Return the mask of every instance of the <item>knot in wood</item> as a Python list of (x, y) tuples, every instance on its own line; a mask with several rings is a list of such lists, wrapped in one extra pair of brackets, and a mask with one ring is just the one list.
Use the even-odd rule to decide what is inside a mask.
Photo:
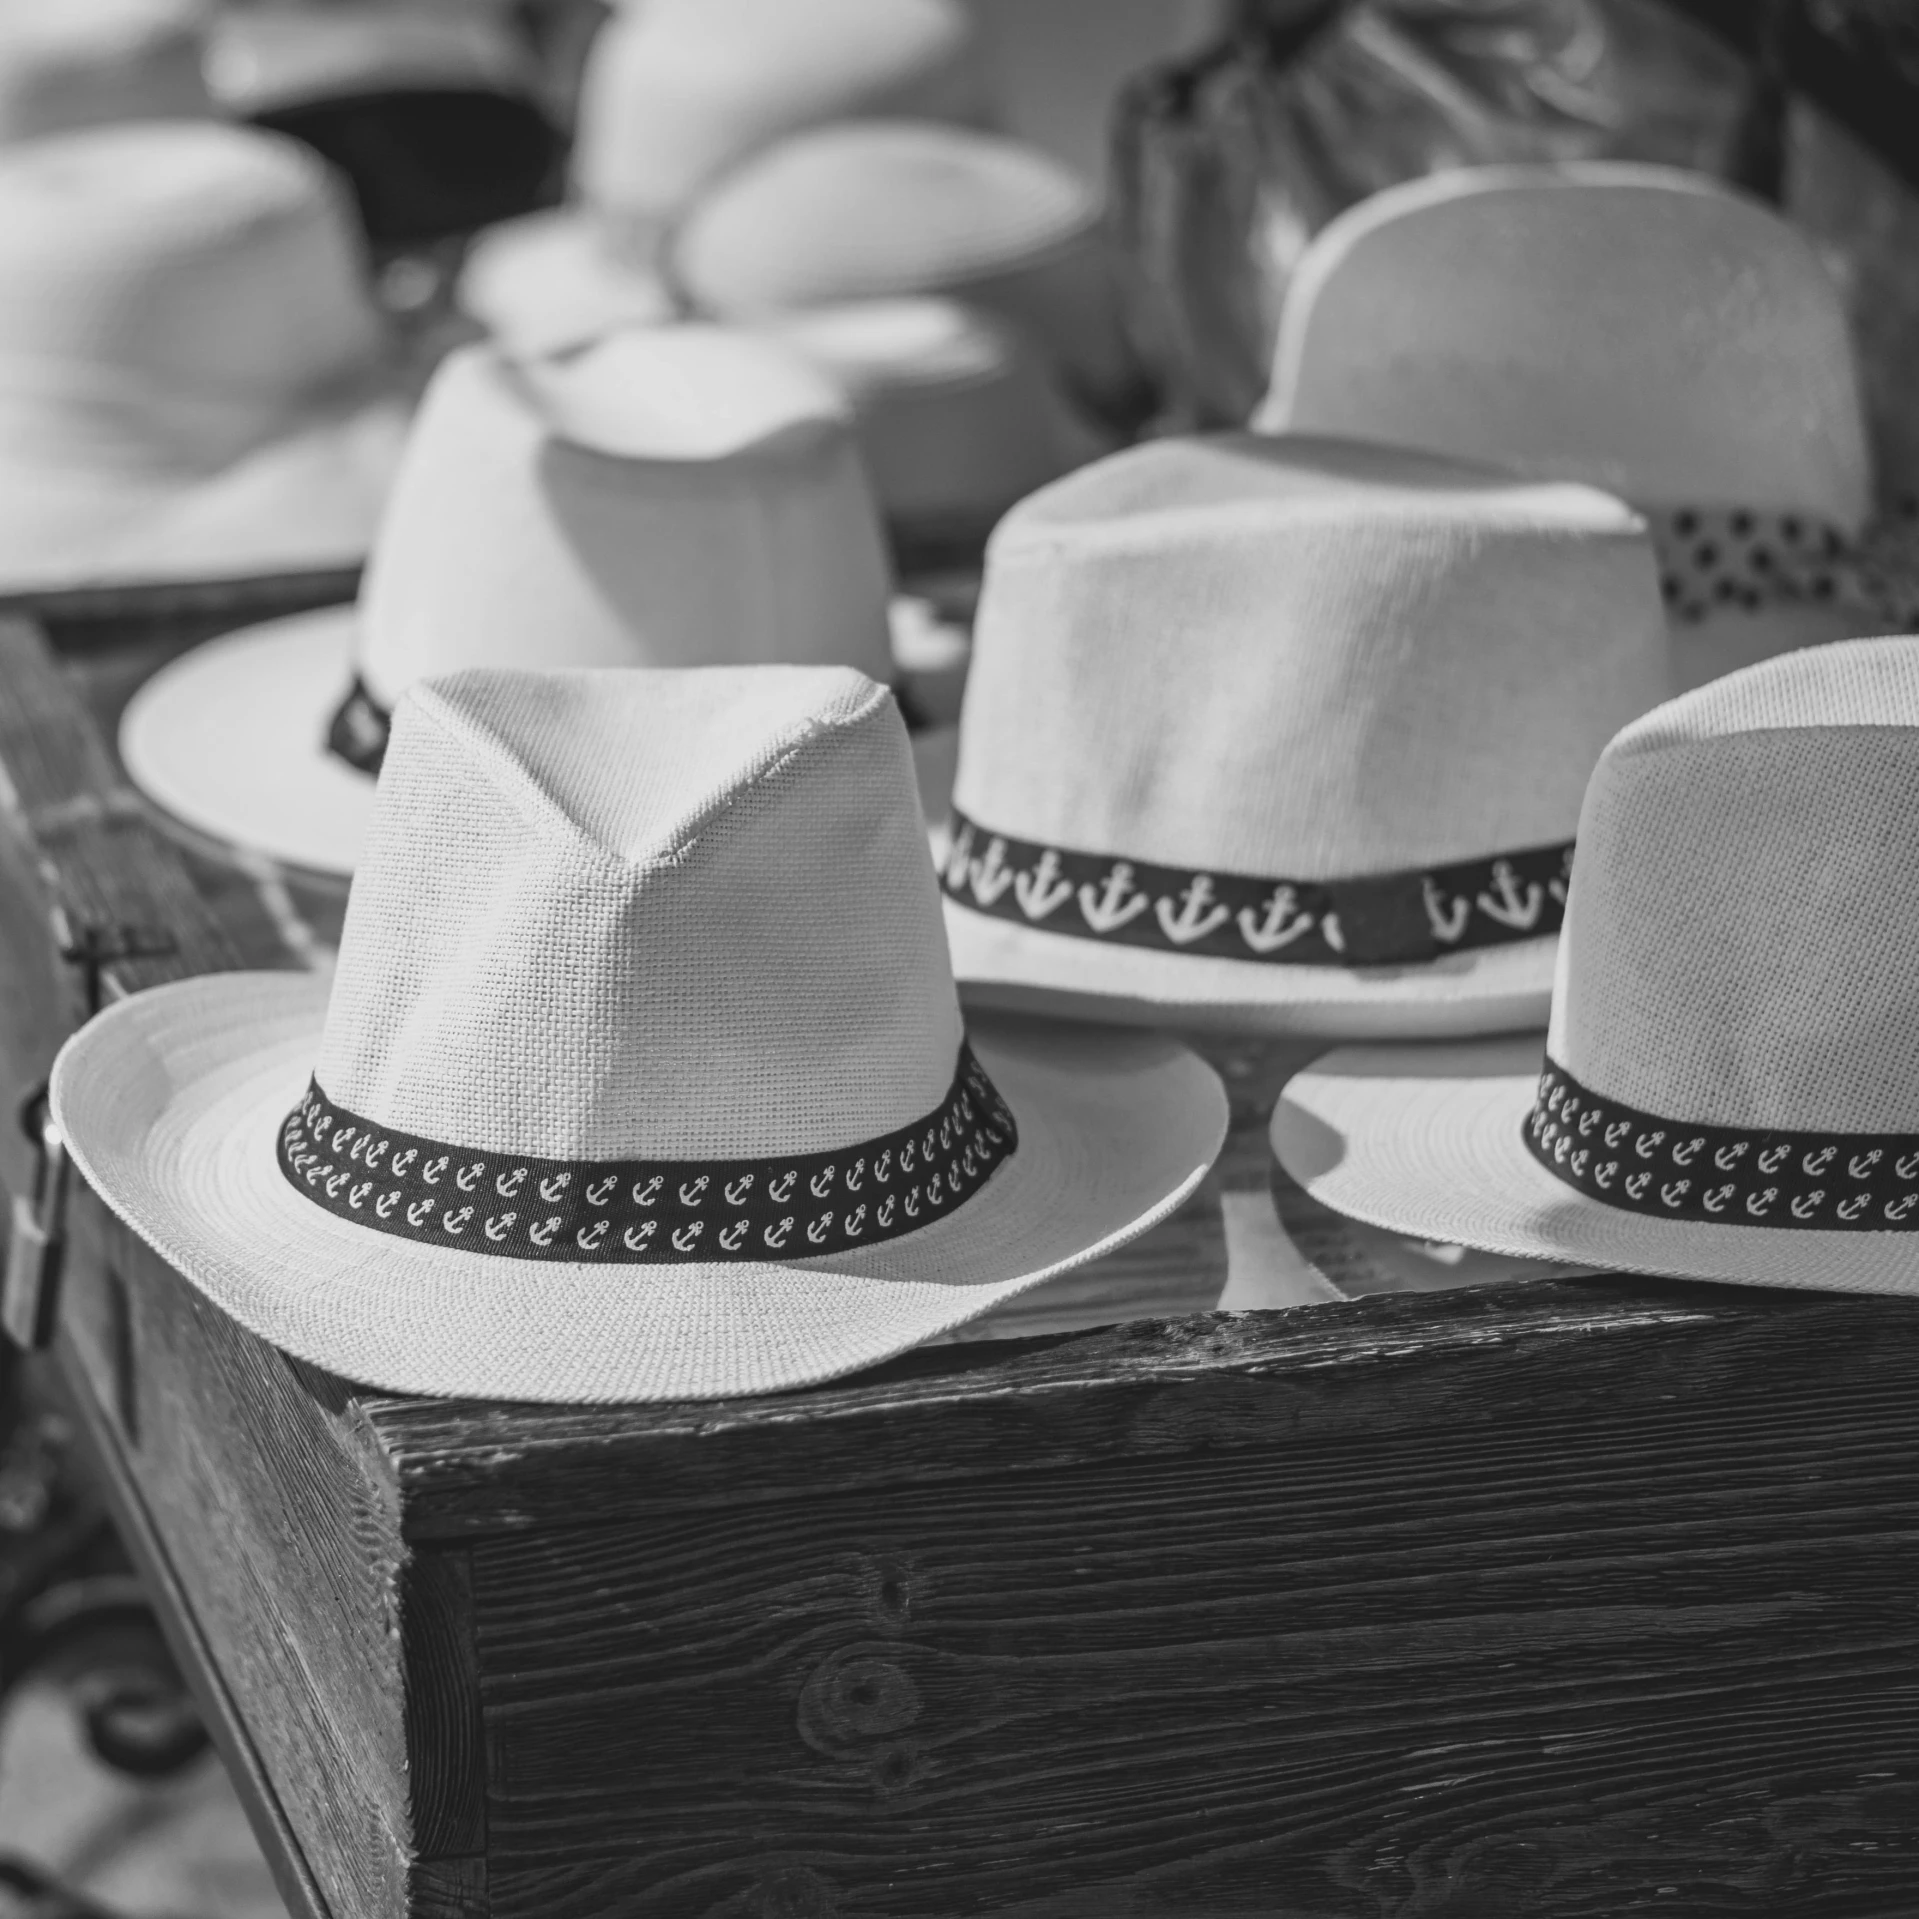
[(799, 1731), (817, 1749), (834, 1750), (847, 1744), (894, 1735), (915, 1723), (923, 1712), (920, 1693), (910, 1674), (892, 1659), (868, 1653), (830, 1658), (811, 1674), (803, 1687), (799, 1704)]

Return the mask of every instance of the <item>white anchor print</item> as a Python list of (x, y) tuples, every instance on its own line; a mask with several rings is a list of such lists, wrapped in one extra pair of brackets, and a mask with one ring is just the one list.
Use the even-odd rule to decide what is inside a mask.
[(449, 1210), (443, 1214), (441, 1223), (444, 1231), (451, 1235), (456, 1235), (462, 1232), (474, 1216), (474, 1210), (470, 1205), (461, 1207), (456, 1211)]
[(514, 1211), (510, 1210), (502, 1215), (488, 1218), (484, 1224), (483, 1230), (488, 1240), (497, 1244), (502, 1241), (518, 1217)]
[(768, 1248), (777, 1250), (783, 1247), (793, 1228), (795, 1221), (792, 1216), (786, 1216), (780, 1221), (777, 1227), (765, 1229), (762, 1236), (765, 1244)]
[(1812, 1192), (1794, 1199), (1791, 1203), (1791, 1211), (1796, 1218), (1803, 1220), (1812, 1216), (1822, 1202), (1825, 1196), (1823, 1189), (1816, 1189)]
[(1873, 1166), (1884, 1156), (1879, 1149), (1873, 1149), (1864, 1154), (1852, 1157), (1848, 1162), (1847, 1170), (1850, 1177), (1856, 1180), (1862, 1180), (1869, 1176)]
[(1681, 1180), (1661, 1186), (1660, 1198), (1670, 1208), (1678, 1208), (1691, 1184), (1690, 1180)]
[(1683, 1167), (1689, 1165), (1706, 1145), (1704, 1137), (1695, 1137), (1692, 1141), (1673, 1147), (1672, 1156), (1675, 1164)]
[(1423, 903), (1434, 937), (1443, 944), (1450, 945), (1462, 937), (1470, 917), (1472, 901), (1455, 896), (1449, 902), (1429, 876), (1422, 879)]
[(1648, 1134), (1635, 1141), (1634, 1148), (1635, 1155), (1643, 1159), (1649, 1159), (1667, 1136), (1662, 1129)]
[(1594, 1170), (1594, 1183), (1603, 1190), (1609, 1188), (1619, 1169), (1617, 1161), (1609, 1161)]
[(877, 1184), (884, 1185), (889, 1181), (891, 1166), (891, 1149), (884, 1149), (879, 1155), (874, 1164), (874, 1177)]
[(1019, 874), (1014, 881), (1014, 894), (1019, 907), (1028, 919), (1036, 922), (1044, 919), (1073, 897), (1073, 883), (1062, 878), (1060, 857), (1056, 851), (1047, 848), (1031, 872)]
[(643, 1208), (649, 1208), (653, 1206), (664, 1183), (663, 1176), (655, 1176), (643, 1184), (636, 1182), (632, 1195), (633, 1203)]
[(851, 1238), (857, 1237), (863, 1230), (867, 1207), (863, 1202), (847, 1215), (843, 1223), (843, 1232), (846, 1237)]
[(831, 1211), (808, 1224), (806, 1235), (808, 1242), (816, 1246), (823, 1244), (831, 1227), (834, 1216)]
[(702, 1175), (689, 1183), (682, 1183), (678, 1189), (678, 1197), (682, 1206), (695, 1207), (699, 1205), (704, 1193), (710, 1182), (707, 1176)]
[(533, 1244), (542, 1248), (550, 1246), (562, 1227), (563, 1219), (555, 1214), (544, 1221), (529, 1228), (529, 1238)]
[(396, 1190), (385, 1195), (374, 1203), (376, 1215), (382, 1220), (389, 1219), (400, 1203), (403, 1194)]
[(366, 1155), (364, 1163), (369, 1171), (377, 1171), (379, 1163), (388, 1150), (390, 1142), (382, 1138), (377, 1144), (370, 1147)]
[(935, 1173), (925, 1187), (929, 1205), (937, 1206), (943, 1203), (943, 1182), (941, 1176)]
[(585, 1197), (587, 1204), (594, 1209), (605, 1207), (618, 1184), (618, 1175), (610, 1175), (599, 1182), (586, 1188)]
[(472, 1193), (485, 1172), (484, 1162), (476, 1162), (470, 1166), (461, 1170), (455, 1177), (456, 1185), (462, 1193)]
[(1554, 899), (1563, 907), (1567, 902), (1573, 863), (1573, 848), (1568, 847), (1563, 855), (1560, 873), (1547, 882), (1547, 889)]
[(596, 1250), (608, 1234), (611, 1222), (602, 1217), (590, 1227), (576, 1232), (576, 1243), (582, 1251), (591, 1252)]
[(910, 1174), (915, 1164), (916, 1147), (914, 1142), (909, 1140), (901, 1148), (899, 1154), (899, 1165), (902, 1174)]
[(405, 1212), (409, 1225), (416, 1227), (422, 1226), (435, 1209), (436, 1202), (429, 1196), (410, 1205)]
[(768, 1197), (774, 1204), (783, 1204), (791, 1194), (797, 1182), (798, 1174), (794, 1171), (783, 1175), (780, 1179), (770, 1183), (768, 1189)]
[(892, 1222), (897, 1195), (890, 1194), (879, 1206), (875, 1215), (876, 1225), (883, 1230), (889, 1228)]
[(671, 1237), (674, 1248), (682, 1253), (691, 1251), (704, 1229), (705, 1222), (696, 1220), (675, 1231)]
[(1782, 1145), (1760, 1152), (1755, 1163), (1762, 1174), (1769, 1175), (1778, 1170), (1779, 1166), (1790, 1157), (1792, 1149), (1790, 1145)]
[(332, 1140), (333, 1150), (337, 1153), (350, 1153), (350, 1143), (356, 1138), (357, 1130), (354, 1126), (345, 1126), (337, 1129)]
[(1755, 1218), (1764, 1216), (1778, 1196), (1778, 1188), (1768, 1187), (1762, 1194), (1748, 1195), (1745, 1202), (1746, 1212)]
[(304, 1177), (304, 1182), (312, 1189), (334, 1172), (331, 1160), (309, 1168)]
[(408, 1148), (394, 1158), (391, 1169), (392, 1177), (404, 1179), (414, 1160), (418, 1158), (417, 1149)]
[(1891, 1221), (1902, 1220), (1919, 1201), (1919, 1194), (1907, 1193), (1896, 1201), (1890, 1202), (1883, 1209), (1885, 1218)]
[(510, 1174), (497, 1177), (495, 1181), (496, 1193), (503, 1198), (512, 1198), (523, 1184), (527, 1176), (527, 1168), (521, 1167), (513, 1170)]
[(1703, 1195), (1703, 1203), (1707, 1211), (1714, 1214), (1720, 1213), (1735, 1195), (1737, 1189), (1735, 1185), (1728, 1183)]
[(1841, 1202), (1836, 1209), (1839, 1217), (1848, 1221), (1855, 1219), (1862, 1213), (1870, 1202), (1870, 1195), (1860, 1194)]
[(1919, 1174), (1919, 1151), (1897, 1160), (1893, 1169), (1897, 1177), (1907, 1181)]
[(571, 1176), (569, 1172), (562, 1172), (540, 1180), (538, 1188), (539, 1196), (548, 1204), (556, 1203), (567, 1186), (570, 1182)]
[(1489, 917), (1513, 930), (1530, 930), (1537, 924), (1544, 906), (1544, 891), (1537, 883), (1528, 883), (1522, 890), (1517, 884), (1515, 872), (1509, 861), (1503, 859), (1494, 861), (1491, 876), (1493, 893), (1481, 892), (1475, 898), (1480, 910)]
[(1346, 944), (1344, 934), (1337, 913), (1328, 913), (1322, 917), (1320, 928), (1322, 938), (1331, 949), (1337, 953), (1344, 955)]
[(958, 892), (965, 883), (970, 869), (971, 855), (975, 839), (975, 830), (969, 822), (957, 834), (949, 851), (943, 870), (947, 890)]
[(835, 1172), (835, 1167), (829, 1164), (822, 1172), (814, 1176), (808, 1183), (810, 1193), (816, 1198), (825, 1198), (831, 1189)]
[(917, 1218), (919, 1213), (919, 1203), (920, 1189), (916, 1185), (904, 1195), (902, 1202), (904, 1210), (908, 1218)]
[(435, 1186), (444, 1175), (450, 1164), (450, 1157), (442, 1155), (435, 1158), (423, 1168), (421, 1176), (424, 1182)]
[(1627, 1177), (1625, 1188), (1630, 1197), (1637, 1200), (1643, 1197), (1652, 1177), (1650, 1171), (1644, 1171)]
[(1581, 1114), (1578, 1121), (1578, 1131), (1582, 1138), (1588, 1137), (1598, 1126), (1602, 1117), (1601, 1109), (1593, 1108)]
[(658, 1228), (658, 1220), (650, 1219), (625, 1230), (622, 1236), (623, 1243), (628, 1251), (637, 1253), (643, 1250)]
[(1077, 890), (1080, 909), (1087, 926), (1096, 934), (1103, 935), (1117, 931), (1146, 911), (1151, 903), (1148, 896), (1135, 890), (1133, 865), (1118, 860), (1097, 889), (1090, 885), (1083, 885)]
[(1731, 1146), (1718, 1149), (1713, 1153), (1713, 1162), (1716, 1168), (1722, 1171), (1730, 1171), (1748, 1150), (1748, 1143), (1740, 1142)]
[(1808, 1155), (1801, 1161), (1803, 1170), (1807, 1176), (1816, 1178), (1820, 1176), (1836, 1156), (1836, 1148), (1828, 1147), (1815, 1154)]
[(984, 856), (971, 862), (969, 883), (975, 898), (981, 906), (989, 907), (996, 903), (1014, 883), (1016, 875), (1005, 859), (1005, 840), (996, 836), (990, 842)]
[(1257, 913), (1251, 908), (1241, 908), (1236, 918), (1242, 939), (1256, 953), (1265, 955), (1282, 949), (1310, 931), (1314, 923), (1313, 915), (1299, 911), (1296, 888), (1281, 884), (1264, 903), (1264, 913)]
[(1553, 1143), (1552, 1155), (1555, 1163), (1563, 1165), (1571, 1149), (1573, 1135), (1569, 1132), (1561, 1132)]
[(754, 1182), (754, 1176), (748, 1173), (728, 1183), (723, 1190), (723, 1195), (728, 1206), (737, 1207), (743, 1204)]
[(325, 1181), (326, 1195), (331, 1199), (337, 1199), (345, 1186), (351, 1181), (352, 1175), (350, 1170), (342, 1169)]
[(1582, 1148), (1572, 1154), (1568, 1163), (1568, 1169), (1575, 1180), (1583, 1179), (1590, 1156), (1588, 1149)]
[(324, 1142), (330, 1129), (332, 1123), (330, 1119), (322, 1117), (314, 1120), (311, 1125), (312, 1134), (316, 1142)]
[(865, 1168), (865, 1162), (863, 1157), (853, 1164), (843, 1176), (842, 1184), (849, 1194), (858, 1192), (863, 1184)]
[(372, 1192), (374, 1182), (369, 1180), (358, 1184), (347, 1195), (347, 1203), (354, 1210), (362, 1209), (366, 1197)]
[(738, 1250), (750, 1230), (750, 1221), (742, 1219), (729, 1228), (723, 1229), (718, 1236), (719, 1243), (724, 1250), (730, 1252)]

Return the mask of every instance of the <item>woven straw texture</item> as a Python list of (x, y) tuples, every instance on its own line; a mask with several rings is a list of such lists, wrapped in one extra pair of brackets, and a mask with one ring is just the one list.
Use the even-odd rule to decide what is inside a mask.
[(1841, 294), (1807, 241), (1770, 210), (1689, 174), (1609, 162), (1554, 169), (1486, 169), (1451, 173), (1385, 191), (1330, 224), (1310, 248), (1284, 302), (1271, 391), (1257, 419), (1264, 428), (1347, 434), (1512, 464), (1532, 474), (1590, 481), (1647, 506), (1748, 505), (1811, 515), (1856, 536), (1870, 508), (1871, 478), (1860, 395)]
[[(1899, 638), (1834, 645), (1783, 658), (1680, 698), (1622, 732), (1596, 770), (1585, 808), (1547, 1050), (1599, 1098), (1681, 1123), (1808, 1133), (1919, 1133), (1919, 1030), (1912, 1019), (1913, 847), (1919, 843), (1919, 639)], [(1604, 1204), (1545, 1172), (1521, 1143), (1536, 1088), (1540, 1050), (1525, 1044), (1429, 1049), (1353, 1049), (1328, 1056), (1288, 1086), (1273, 1131), (1284, 1167), (1327, 1204), (1389, 1229), (1503, 1252), (1710, 1278), (1875, 1290), (1919, 1287), (1919, 1238), (1903, 1232), (1842, 1232), (1672, 1219)]]
[(1172, 1212), (1202, 1179), (1225, 1134), (1226, 1101), (1210, 1069), (1169, 1040), (977, 1032), (976, 1051), (1015, 1113), (1019, 1147), (986, 1184), (928, 1229), (806, 1267), (757, 1261), (641, 1267), (532, 1263), (374, 1233), (303, 1199), (274, 1163), (274, 1139), (308, 1075), (372, 1123), (492, 1151), (539, 1157), (729, 1157), (839, 1150), (925, 1116), (949, 1088), (962, 1034), (902, 723), (884, 690), (842, 668), (460, 675), (414, 690), (397, 715), (367, 859), (354, 888), (332, 987), (281, 976), (200, 979), (135, 997), (77, 1035), (55, 1067), (53, 1106), (82, 1173), (133, 1226), (243, 1323), (316, 1362), (393, 1389), (539, 1398), (647, 1398), (769, 1390), (846, 1372), (978, 1316), (1003, 1298), (1123, 1244)]

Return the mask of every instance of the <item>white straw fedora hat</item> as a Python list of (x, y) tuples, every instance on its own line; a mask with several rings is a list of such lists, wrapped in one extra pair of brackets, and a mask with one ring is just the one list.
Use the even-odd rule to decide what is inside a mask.
[(943, 877), (955, 971), (971, 1002), (1268, 1034), (1421, 1036), (1521, 1029), (1543, 1023), (1580, 796), (1605, 740), (1669, 693), (1669, 649), (1650, 544), (1632, 512), (1600, 492), (1358, 443), (1238, 434), (1146, 443), (1060, 480), (1012, 510), (991, 539), (964, 703)]
[(294, 617), (211, 642), (165, 667), (131, 701), (121, 727), (122, 756), (135, 782), (177, 818), (208, 835), (308, 869), (351, 872), (373, 808), (373, 789), (393, 708), (414, 680), (466, 667), (681, 666), (772, 662), (853, 665), (882, 680), (889, 675), (888, 568), (875, 511), (839, 395), (801, 362), (766, 342), (701, 326), (619, 333), (568, 359), (519, 365), (484, 344), (459, 350), (436, 373), (402, 464), (359, 604)]
[(875, 492), (903, 563), (975, 559), (991, 527), (1011, 505), (1041, 485), (1111, 450), (1111, 442), (1087, 424), (1023, 335), (980, 310), (948, 299), (904, 298), (816, 308), (768, 319), (763, 329), (813, 364), (845, 392)]
[(277, 136), (211, 123), (173, 122), (93, 129), (26, 143), (0, 154), (0, 527), (0, 597), (15, 604), (98, 590), (228, 582), (356, 568), (364, 558), (406, 426), (389, 339), (367, 291), (354, 228), (318, 161)]
[(754, 320), (778, 311), (871, 298), (948, 294), (994, 311), (1025, 329), (1051, 358), (1076, 396), (1108, 411), (1132, 405), (1141, 376), (1122, 326), (1117, 271), (1095, 191), (1052, 156), (1003, 137), (955, 126), (874, 120), (821, 127), (786, 140), (741, 163), (688, 210), (669, 238), (663, 257), (668, 278), (692, 309), (732, 320)]
[(75, 1036), (55, 1064), (51, 1106), (76, 1165), (105, 1201), (211, 1299), (257, 1333), (317, 1364), (391, 1390), (542, 1400), (638, 1400), (764, 1392), (834, 1377), (898, 1352), (1131, 1239), (1173, 1211), (1201, 1182), (1225, 1134), (1225, 1098), (1210, 1068), (1165, 1038), (962, 1028), (899, 713), (885, 690), (847, 669), (754, 668), (689, 672), (468, 673), (417, 687), (401, 706), (334, 977), (216, 975), (134, 996)]
[(1919, 920), (1919, 639), (1886, 639), (1820, 647), (1771, 661), (1679, 698), (1620, 733), (1596, 768), (1581, 817), (1578, 858), (1543, 1060), (1538, 1040), (1422, 1049), (1340, 1049), (1288, 1085), (1272, 1126), (1283, 1167), (1327, 1205), (1388, 1228), (1502, 1253), (1707, 1279), (1864, 1290), (1919, 1290), (1919, 1041), (1912, 959)]
[(477, 241), (462, 281), (466, 310), (497, 336), (525, 350), (576, 344), (619, 321), (657, 317), (672, 304), (652, 265), (661, 233), (712, 182), (756, 150), (804, 127), (857, 115), (975, 121), (984, 111), (984, 89), (970, 12), (961, 0), (651, 0), (611, 18), (596, 37), (583, 72), (573, 164), (573, 205), (500, 226)]
[(212, 0), (20, 0), (0, 0), (0, 145), (94, 125), (143, 120), (206, 117), (213, 112), (201, 68)]
[(1366, 437), (1509, 465), (1534, 476), (1580, 479), (1622, 495), (1647, 515), (1659, 546), (1681, 685), (1694, 685), (1796, 646), (1900, 628), (1919, 620), (1919, 567), (1871, 533), (1872, 477), (1859, 379), (1841, 291), (1808, 240), (1770, 209), (1691, 173), (1603, 161), (1560, 168), (1462, 170), (1386, 190), (1333, 221), (1309, 248), (1283, 304), (1271, 390), (1256, 422), (1264, 428)]

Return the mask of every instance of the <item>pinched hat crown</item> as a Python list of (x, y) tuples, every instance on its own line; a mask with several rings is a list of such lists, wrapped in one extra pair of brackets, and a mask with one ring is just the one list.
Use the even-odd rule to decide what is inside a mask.
[(1919, 1021), (1914, 1021), (1913, 918), (1919, 833), (1919, 641), (1887, 638), (1799, 651), (1686, 695), (1622, 732), (1599, 761), (1585, 803), (1548, 1045), (1551, 1060), (1599, 1098), (1679, 1122), (1730, 1128), (1919, 1133)]
[(886, 677), (888, 568), (876, 515), (841, 397), (807, 365), (773, 344), (711, 328), (690, 326), (616, 333), (571, 358), (519, 365), (486, 346), (466, 349), (447, 360), (429, 390), (390, 498), (363, 594), (359, 674), (374, 699), (388, 706), (418, 677), (468, 666), (685, 666), (777, 662), (846, 664)]
[(0, 297), (0, 389), (10, 398), (73, 395), (223, 413), (254, 427), (368, 369), (380, 350), (384, 331), (364, 286), (363, 264), (349, 216), (319, 161), (288, 140), (236, 127), (179, 122), (92, 129), (23, 145), (0, 156), (0, 248), (9, 263)]
[(1869, 512), (1871, 477), (1854, 358), (1840, 293), (1808, 241), (1771, 210), (1694, 176), (1652, 167), (1597, 163), (1554, 169), (1498, 169), (1443, 175), (1388, 190), (1338, 218), (1315, 240), (1287, 294), (1262, 427), (1351, 435), (1507, 463), (1537, 475), (1591, 481), (1649, 508), (1741, 507), (1806, 517), (1853, 538)]
[(1531, 484), (1446, 460), (1353, 444), (1242, 434), (1149, 443), (1082, 469), (1021, 502), (991, 540), (963, 716), (954, 806), (978, 832), (1192, 872), (1344, 879), (1472, 860), (1571, 839), (1586, 778), (1607, 738), (1667, 693), (1668, 650), (1651, 552), (1638, 519), (1617, 502), (1580, 486)]
[(952, 1084), (962, 1033), (903, 724), (886, 691), (847, 669), (763, 668), (682, 673), (464, 673), (417, 688), (400, 707), (369, 842), (355, 879), (315, 1078), (329, 1100), (389, 1132), (457, 1142), (478, 1152), (559, 1160), (730, 1159), (822, 1151), (883, 1135), (933, 1112)]

